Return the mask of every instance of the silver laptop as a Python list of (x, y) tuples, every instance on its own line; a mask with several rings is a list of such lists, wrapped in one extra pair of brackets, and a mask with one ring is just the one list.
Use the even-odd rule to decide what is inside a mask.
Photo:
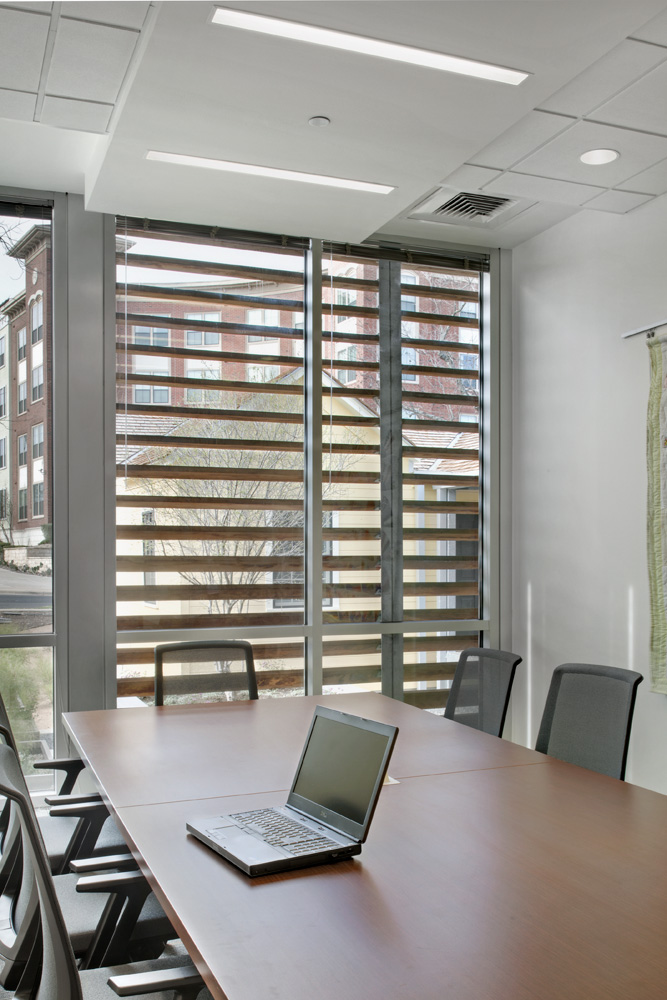
[(359, 854), (366, 838), (398, 732), (395, 727), (317, 705), (285, 807), (261, 808), (225, 815), (197, 817), (185, 824), (189, 832), (248, 874), (253, 876), (337, 861)]

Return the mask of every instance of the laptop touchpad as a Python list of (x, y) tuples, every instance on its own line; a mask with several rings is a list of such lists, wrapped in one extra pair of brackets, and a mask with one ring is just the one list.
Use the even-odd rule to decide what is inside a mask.
[(263, 863), (285, 857), (284, 853), (277, 850), (270, 845), (258, 839), (234, 826), (227, 826), (206, 830), (208, 836), (240, 859), (249, 864)]

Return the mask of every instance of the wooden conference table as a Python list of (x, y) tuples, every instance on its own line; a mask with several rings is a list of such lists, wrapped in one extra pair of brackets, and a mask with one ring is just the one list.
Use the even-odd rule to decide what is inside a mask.
[[(663, 1000), (667, 994), (667, 797), (563, 763), (373, 693), (196, 706), (70, 713), (65, 723), (170, 918), (216, 998), (227, 1000), (403, 1000)], [(359, 859), (252, 880), (184, 832), (188, 817), (284, 802), (314, 707), (318, 702), (401, 727), (389, 772), (398, 782), (383, 789), (368, 840)]]

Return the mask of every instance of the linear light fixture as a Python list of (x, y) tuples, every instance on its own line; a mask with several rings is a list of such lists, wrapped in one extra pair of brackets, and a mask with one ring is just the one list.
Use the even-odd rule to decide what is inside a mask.
[(531, 74), (483, 62), (340, 31), (216, 6), (212, 18), (213, 23), (331, 47), (453, 73), (514, 85), (520, 84)]
[(146, 155), (146, 159), (156, 161), (256, 176), (295, 181), (378, 194), (387, 194), (396, 189), (392, 186), (291, 170), (182, 154), (149, 150)]

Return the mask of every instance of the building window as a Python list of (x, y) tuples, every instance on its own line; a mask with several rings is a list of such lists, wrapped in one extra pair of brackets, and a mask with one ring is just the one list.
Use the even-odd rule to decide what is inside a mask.
[(19, 489), (18, 494), (18, 520), (27, 520), (28, 514), (28, 492), (27, 487), (23, 489)]
[(43, 456), (44, 444), (44, 424), (39, 424), (32, 427), (32, 458), (36, 459)]
[(40, 517), (44, 515), (44, 483), (35, 483), (32, 488), (33, 498), (33, 517)]
[(401, 350), (402, 376), (402, 380), (416, 382), (418, 377), (414, 371), (410, 371), (410, 367), (415, 365), (417, 362), (417, 352), (414, 348), (408, 347), (402, 347)]
[(31, 304), (30, 311), (31, 343), (35, 344), (43, 339), (43, 300), (40, 298)]
[[(186, 333), (186, 343), (188, 347), (207, 346), (219, 346), (220, 342), (220, 332), (209, 330), (188, 330)], [(192, 320), (210, 322), (220, 322), (220, 313), (185, 313), (185, 320)]]
[(169, 346), (169, 330), (166, 328), (155, 328), (140, 326), (134, 326), (134, 340), (135, 344), (165, 348)]
[[(352, 362), (357, 360), (357, 350), (355, 345), (348, 346), (337, 352), (337, 361), (350, 361)], [(356, 380), (358, 374), (357, 371), (345, 368), (337, 371), (337, 377), (341, 383), (347, 384)]]
[(31, 399), (33, 402), (44, 397), (44, 368), (42, 364), (32, 370), (32, 382)]
[[(134, 372), (141, 375), (162, 377), (170, 375), (170, 359), (166, 357), (154, 356), (136, 356), (134, 360)], [(147, 404), (151, 405), (166, 404), (170, 403), (170, 391), (168, 386), (154, 385), (135, 385), (134, 390), (134, 402), (138, 404)]]
[(19, 467), (27, 465), (28, 457), (27, 435), (19, 435), (18, 440), (18, 463)]
[[(143, 556), (148, 557), (155, 556), (155, 539), (143, 539)], [(144, 510), (142, 513), (142, 525), (155, 525), (156, 522), (154, 510)], [(156, 573), (153, 571), (145, 571), (143, 575), (144, 581), (144, 586), (156, 586)], [(155, 604), (158, 602), (147, 601), (145, 603)]]
[[(256, 309), (250, 309), (246, 311), (246, 324), (250, 326), (263, 326), (278, 327), (280, 324), (280, 314), (278, 310)], [(247, 343), (255, 343), (268, 340), (275, 340), (276, 336), (269, 336), (252, 334), (247, 336)]]
[(21, 414), (27, 411), (27, 382), (23, 382), (18, 385), (18, 414)]
[[(222, 375), (220, 361), (196, 358), (186, 360), (186, 377), (205, 380), (210, 379), (220, 380)], [(204, 402), (210, 404), (218, 402), (220, 390), (212, 389), (186, 388), (186, 401), (190, 403), (199, 403)]]
[(17, 347), (18, 359), (19, 361), (25, 359), (27, 354), (27, 331), (25, 327), (19, 330), (17, 337)]
[(7, 438), (0, 438), (0, 468), (6, 468), (7, 450)]
[(6, 519), (8, 516), (8, 507), (7, 498), (8, 492), (6, 488), (2, 488), (4, 489), (0, 489), (0, 519)]
[(6, 416), (6, 387), (0, 387), (0, 418)]
[(0, 339), (0, 368), (4, 367), (5, 363), (6, 345), (6, 339), (3, 335)]

